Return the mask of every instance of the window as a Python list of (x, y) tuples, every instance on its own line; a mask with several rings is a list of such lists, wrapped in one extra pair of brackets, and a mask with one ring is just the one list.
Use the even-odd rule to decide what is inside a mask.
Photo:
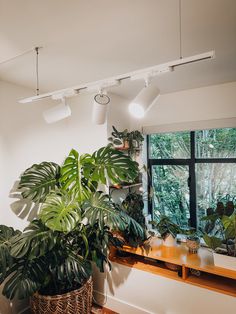
[(204, 226), (201, 218), (206, 215), (207, 208), (216, 206), (217, 201), (222, 199), (236, 196), (236, 128), (225, 128), (221, 129), (204, 130), (192, 132), (178, 132), (172, 133), (152, 134), (148, 136), (148, 165), (150, 176), (150, 185), (153, 191), (152, 196), (149, 200), (149, 209), (155, 221), (162, 214), (171, 217), (173, 221), (184, 227), (190, 226), (199, 228)]

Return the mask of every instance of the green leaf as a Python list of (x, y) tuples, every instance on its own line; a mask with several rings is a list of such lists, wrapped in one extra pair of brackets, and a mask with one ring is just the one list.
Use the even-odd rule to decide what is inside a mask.
[(201, 218), (201, 221), (208, 221), (215, 222), (219, 217), (219, 215), (217, 214), (211, 214), (213, 215), (208, 215)]
[(21, 235), (12, 239), (12, 244), (10, 252), (11, 256), (17, 258), (21, 258), (26, 255), (29, 260), (45, 255), (49, 251), (56, 245), (57, 241), (57, 235), (51, 230), (45, 227), (40, 221), (36, 220), (30, 223), (30, 224)]
[(83, 174), (84, 168), (83, 169), (84, 164), (88, 164), (92, 162), (91, 156), (87, 154), (80, 156), (76, 150), (72, 149), (69, 155), (65, 160), (62, 166), (61, 171), (61, 176), (60, 181), (63, 189), (69, 191), (74, 194), (77, 198), (80, 203), (85, 199), (86, 199), (90, 196), (91, 192), (95, 191), (96, 187), (92, 181), (93, 180), (86, 179)]
[(138, 163), (134, 161), (128, 156), (121, 152), (112, 148), (111, 145), (101, 148), (92, 155), (92, 161), (84, 164), (85, 171), (84, 172), (87, 178), (91, 178), (91, 180), (103, 183), (103, 184), (107, 184), (107, 177), (114, 183), (118, 183), (122, 181), (129, 182), (133, 182), (137, 176), (139, 171), (138, 168)]
[(121, 214), (126, 223), (128, 227), (129, 232), (133, 235), (139, 238), (144, 239), (145, 237), (145, 232), (142, 226), (134, 219), (128, 215), (123, 211), (121, 211)]
[(40, 218), (45, 225), (52, 230), (56, 231), (69, 232), (73, 230), (78, 222), (81, 221), (81, 210), (78, 204), (73, 195), (65, 191), (60, 191), (54, 192), (48, 195), (44, 203), (41, 208), (39, 215)]
[(124, 230), (125, 229), (127, 225), (125, 220), (121, 213), (115, 209), (114, 205), (110, 200), (106, 194), (100, 192), (96, 192), (89, 199), (84, 202), (83, 207), (84, 213), (84, 217), (87, 217), (88, 221), (91, 225), (95, 225), (97, 222), (99, 225), (99, 229), (103, 229), (105, 225), (109, 226), (112, 229), (121, 230), (119, 229)]
[(88, 279), (91, 275), (91, 263), (82, 257), (72, 252), (70, 252), (68, 256), (61, 265), (56, 266), (52, 271), (54, 275), (56, 280), (63, 282), (67, 282), (67, 280), (72, 287), (73, 281), (75, 281), (81, 284), (84, 282), (84, 279)]
[(13, 262), (13, 260), (10, 254), (11, 244), (12, 238), (18, 236), (22, 233), (19, 230), (15, 231), (13, 228), (2, 225), (0, 225), (0, 280), (2, 281), (7, 275), (7, 269), (12, 266)]
[(205, 235), (204, 233), (203, 238), (208, 247), (212, 248), (214, 250), (222, 245), (222, 241), (221, 239), (214, 236), (208, 236), (206, 233)]
[(43, 162), (39, 164), (35, 164), (29, 168), (21, 175), (20, 179), (19, 188), (24, 188), (22, 195), (23, 198), (27, 198), (35, 202), (40, 203), (44, 201), (49, 192), (55, 189), (59, 184), (60, 166), (55, 163), (51, 162)]
[(223, 216), (221, 220), (223, 225), (226, 239), (235, 238), (236, 236), (236, 214), (234, 214), (229, 217), (225, 215)]
[(132, 218), (128, 215), (122, 210), (117, 210), (113, 202), (109, 198), (105, 193), (97, 192), (91, 196), (90, 199), (85, 201), (83, 207), (84, 211), (84, 215), (88, 220), (91, 225), (98, 223), (100, 229), (104, 229), (104, 226), (109, 226), (111, 229), (116, 230), (124, 231), (128, 228), (137, 236), (143, 238), (144, 236), (144, 231), (142, 227)]
[(16, 271), (12, 270), (12, 275), (6, 282), (2, 291), (3, 295), (10, 299), (12, 299), (15, 297), (19, 299), (24, 299), (32, 295), (39, 289), (42, 284), (41, 278), (44, 278), (45, 273), (45, 269), (47, 269), (47, 261), (44, 259), (40, 259), (40, 260), (28, 262), (22, 261), (15, 267)]

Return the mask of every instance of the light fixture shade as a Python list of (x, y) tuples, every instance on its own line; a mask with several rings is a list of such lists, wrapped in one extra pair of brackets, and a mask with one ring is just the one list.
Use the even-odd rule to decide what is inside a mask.
[(92, 120), (94, 124), (100, 125), (105, 123), (107, 114), (108, 104), (110, 102), (110, 98), (105, 94), (96, 94), (94, 98), (93, 111), (92, 116)]
[(71, 116), (71, 110), (69, 106), (69, 105), (66, 104), (62, 102), (62, 103), (58, 105), (43, 112), (43, 116), (45, 121), (50, 124), (59, 121), (68, 117)]
[(134, 117), (139, 118), (143, 118), (145, 114), (152, 106), (159, 96), (160, 95), (160, 91), (157, 86), (153, 85), (155, 84), (150, 84), (142, 89), (132, 102), (130, 103), (129, 107), (129, 111)]

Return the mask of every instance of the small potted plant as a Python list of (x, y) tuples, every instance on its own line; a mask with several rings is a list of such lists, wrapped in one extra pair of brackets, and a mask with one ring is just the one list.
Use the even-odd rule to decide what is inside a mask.
[(144, 140), (144, 138), (140, 131), (138, 130), (134, 130), (129, 133), (128, 142), (129, 140), (129, 146), (130, 154), (132, 155), (138, 151), (141, 147)]
[(114, 147), (121, 148), (128, 150), (131, 156), (140, 149), (141, 145), (144, 140), (144, 138), (140, 131), (136, 130), (130, 132), (126, 129), (122, 131), (118, 131), (114, 126), (112, 126), (113, 130), (111, 134), (112, 136), (108, 138), (108, 141), (112, 143)]
[(203, 236), (203, 238), (208, 247), (210, 247), (213, 251), (214, 264), (216, 266), (233, 270), (236, 270), (236, 214), (234, 210), (235, 206), (232, 200), (228, 200), (225, 205), (223, 202), (218, 202), (217, 206), (215, 211), (211, 209), (206, 212), (209, 214), (201, 219), (207, 222), (205, 228), (206, 233)]
[(112, 143), (114, 147), (119, 148), (128, 149), (129, 147), (129, 140), (128, 142), (129, 134), (130, 134), (126, 128), (124, 131), (118, 131), (113, 125), (112, 128), (113, 130), (111, 134), (112, 136), (108, 138), (108, 141)]
[(186, 244), (189, 250), (189, 252), (194, 254), (197, 253), (200, 246), (200, 239), (198, 235), (196, 234), (190, 234), (186, 236)]
[[(172, 222), (170, 218), (164, 215), (162, 215), (157, 223), (155, 220), (150, 222), (153, 226), (159, 233), (161, 237), (163, 240), (163, 245), (167, 247), (173, 247), (175, 244), (175, 239), (177, 235), (177, 234), (181, 232), (181, 228), (179, 226)], [(178, 271), (182, 268), (178, 265), (177, 265), (167, 262), (165, 262), (166, 267), (174, 271)]]
[(175, 239), (177, 235), (177, 234), (181, 232), (181, 228), (176, 224), (172, 222), (170, 218), (164, 215), (162, 215), (157, 223), (155, 220), (150, 222), (153, 226), (159, 233), (161, 237), (163, 240), (163, 245), (166, 246), (173, 246), (175, 243)]

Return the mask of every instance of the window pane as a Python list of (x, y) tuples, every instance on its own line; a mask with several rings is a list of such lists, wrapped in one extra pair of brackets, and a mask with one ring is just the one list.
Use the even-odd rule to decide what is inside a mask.
[(231, 198), (236, 196), (236, 163), (202, 163), (196, 165), (197, 201), (197, 211), (198, 227), (203, 227), (205, 223), (201, 221), (201, 217), (205, 216), (207, 208), (211, 207), (214, 208), (216, 207), (216, 203), (227, 195)]
[(207, 130), (197, 131), (195, 132), (196, 136), (196, 158), (236, 158), (236, 128), (225, 128), (223, 129), (219, 129)]
[(190, 158), (190, 133), (188, 132), (177, 132), (175, 133), (153, 134), (149, 136), (150, 141), (149, 144), (150, 154), (150, 158), (163, 158), (161, 159), (181, 158), (185, 159), (186, 158)]
[(172, 219), (176, 223), (183, 227), (188, 226), (188, 222), (190, 217), (189, 208), (189, 190), (188, 186), (189, 168), (188, 166), (159, 165), (154, 165), (156, 166), (152, 166), (152, 180), (154, 193), (153, 198), (153, 218), (154, 220), (158, 218), (160, 214), (166, 215)]

